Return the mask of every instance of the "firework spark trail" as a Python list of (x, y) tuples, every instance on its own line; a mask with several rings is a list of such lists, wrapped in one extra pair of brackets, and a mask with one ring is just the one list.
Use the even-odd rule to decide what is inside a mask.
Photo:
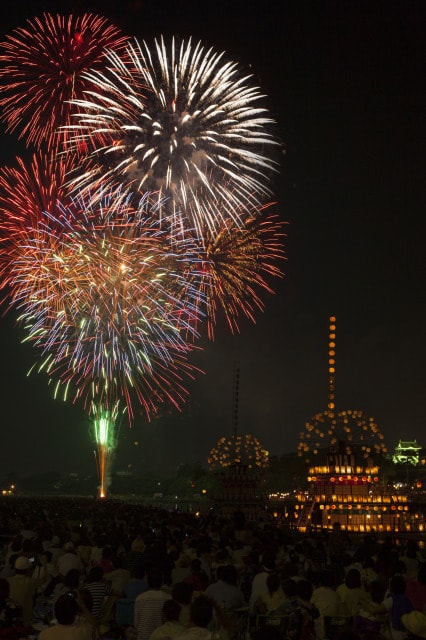
[[(82, 145), (90, 151), (86, 163), (70, 180), (71, 187), (94, 192), (111, 183), (124, 183), (135, 192), (157, 191), (159, 199), (168, 198), (173, 214), (180, 222), (181, 229), (194, 227), (199, 235), (204, 226), (213, 231), (230, 217), (239, 225), (243, 213), (263, 204), (263, 199), (270, 195), (270, 178), (278, 167), (274, 159), (279, 144), (269, 131), (273, 122), (262, 102), (264, 98), (257, 87), (251, 85), (251, 76), (244, 76), (236, 63), (223, 61), (224, 54), (203, 47), (201, 43), (193, 44), (191, 39), (180, 44), (173, 38), (169, 46), (163, 38), (155, 41), (152, 49), (144, 42), (127, 45), (126, 58), (115, 52), (107, 52), (107, 69), (90, 71), (83, 74), (84, 79), (99, 89), (85, 91), (85, 98), (72, 99), (71, 104), (76, 107), (75, 123), (62, 128), (67, 137), (66, 149), (79, 149)], [(100, 139), (106, 140), (104, 145), (99, 144)]]
[(7, 132), (19, 131), (19, 137), (39, 149), (45, 141), (51, 147), (59, 127), (69, 123), (71, 99), (82, 97), (84, 91), (90, 87), (88, 80), (83, 77), (83, 71), (103, 66), (103, 53), (106, 48), (121, 52), (128, 40), (115, 25), (106, 18), (92, 14), (62, 16), (47, 13), (26, 22), (26, 26), (15, 29), (0, 45), (0, 105), (2, 109), (1, 120), (7, 124)]
[(273, 292), (269, 279), (283, 276), (278, 262), (283, 259), (282, 224), (267, 211), (279, 145), (260, 90), (236, 63), (192, 40), (131, 43), (107, 19), (87, 13), (81, 17), (44, 14), (8, 36), (0, 46), (0, 118), (8, 130), (38, 150), (28, 165), (18, 157), (17, 168), (0, 168), (0, 284), (8, 307), (19, 311), (18, 322), (39, 356), (35, 369), (46, 372), (57, 394), (82, 401), (94, 424), (102, 495), (105, 491), (109, 465), (114, 448), (118, 415), (126, 409), (131, 423), (136, 401), (148, 419), (165, 403), (178, 407), (188, 398), (185, 383), (200, 371), (188, 360), (206, 316), (208, 336), (212, 339), (220, 310), (235, 333), (242, 315), (254, 322), (256, 312), (264, 309), (263, 294)]
[(76, 389), (75, 398), (84, 397), (86, 407), (93, 400), (111, 408), (123, 396), (131, 418), (133, 414), (132, 397), (136, 397), (143, 406), (147, 416), (156, 411), (159, 403), (168, 402), (180, 407), (186, 392), (181, 381), (196, 374), (186, 357), (193, 348), (182, 336), (195, 331), (199, 312), (194, 304), (200, 294), (194, 283), (189, 284), (182, 274), (180, 260), (171, 253), (163, 232), (153, 220), (150, 198), (145, 195), (137, 211), (125, 202), (107, 202), (88, 208), (82, 199), (75, 199), (73, 208), (62, 209), (61, 215), (42, 214), (37, 226), (30, 224), (9, 239), (15, 257), (8, 280), (11, 291), (9, 304), (20, 311), (18, 322), (24, 327), (27, 340), (40, 350), (43, 359), (40, 367), (67, 389), (70, 384)]
[(199, 290), (202, 295), (200, 303), (206, 317), (208, 337), (213, 341), (219, 312), (223, 314), (232, 333), (238, 333), (242, 314), (252, 322), (256, 322), (256, 311), (264, 312), (263, 294), (274, 294), (270, 280), (284, 276), (279, 264), (285, 259), (282, 242), (284, 225), (277, 215), (269, 212), (267, 205), (262, 210), (244, 218), (244, 226), (238, 226), (230, 220), (218, 231), (212, 233), (206, 228), (201, 237), (193, 236), (192, 247), (185, 250), (195, 255), (197, 259), (187, 260), (188, 270), (186, 276), (189, 281), (201, 282)]
[(107, 488), (110, 481), (110, 475), (112, 459), (116, 446), (118, 436), (117, 429), (117, 424), (119, 417), (118, 403), (110, 409), (93, 404), (91, 412), (93, 416), (92, 424), (93, 430), (93, 435), (97, 449), (97, 459), (99, 478), (100, 481), (99, 494), (102, 499), (106, 496)]

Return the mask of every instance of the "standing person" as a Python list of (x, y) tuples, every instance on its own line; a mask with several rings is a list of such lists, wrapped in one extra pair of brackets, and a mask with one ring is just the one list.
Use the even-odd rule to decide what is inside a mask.
[(148, 640), (155, 629), (165, 623), (164, 604), (167, 600), (171, 599), (171, 595), (162, 589), (163, 583), (163, 576), (161, 571), (155, 567), (151, 567), (147, 573), (147, 580), (149, 589), (136, 597), (134, 611), (134, 625), (137, 631), (137, 640)]

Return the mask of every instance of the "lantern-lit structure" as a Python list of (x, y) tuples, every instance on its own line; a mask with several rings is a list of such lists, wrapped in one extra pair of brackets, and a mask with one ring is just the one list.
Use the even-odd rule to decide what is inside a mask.
[[(335, 411), (335, 374), (336, 318), (330, 316), (328, 375), (329, 389), (327, 410), (317, 414), (305, 425), (305, 429), (300, 435), (298, 454), (305, 457), (308, 467), (308, 492), (299, 492), (293, 515), (293, 526), (301, 531), (331, 529), (337, 524), (343, 530), (350, 532), (396, 532), (423, 531), (425, 526), (423, 515), (415, 512), (406, 495), (399, 491), (382, 483), (379, 475), (380, 469), (376, 462), (387, 453), (383, 435), (372, 417), (368, 418), (359, 410)], [(324, 457), (323, 462), (317, 462), (317, 456), (320, 452)]]

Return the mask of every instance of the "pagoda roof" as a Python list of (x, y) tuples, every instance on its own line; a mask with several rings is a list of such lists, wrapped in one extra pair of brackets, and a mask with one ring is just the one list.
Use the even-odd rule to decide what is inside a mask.
[(399, 440), (398, 444), (395, 449), (411, 449), (420, 450), (421, 446), (417, 444), (417, 440), (409, 441), (405, 441)]

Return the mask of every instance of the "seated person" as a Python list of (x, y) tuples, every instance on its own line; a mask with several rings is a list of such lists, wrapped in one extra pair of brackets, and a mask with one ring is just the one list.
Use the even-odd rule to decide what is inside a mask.
[(42, 630), (39, 636), (39, 640), (92, 640), (92, 631), (89, 627), (85, 628), (75, 623), (78, 610), (76, 598), (70, 595), (66, 594), (59, 597), (54, 606), (54, 611), (56, 619), (56, 623), (52, 626), (46, 629)]

